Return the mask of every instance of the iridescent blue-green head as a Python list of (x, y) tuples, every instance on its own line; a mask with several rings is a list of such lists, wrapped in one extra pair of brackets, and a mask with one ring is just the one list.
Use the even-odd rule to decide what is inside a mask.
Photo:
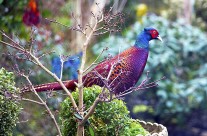
[(149, 41), (154, 39), (162, 41), (162, 39), (159, 35), (158, 31), (154, 28), (150, 27), (145, 27), (147, 28), (143, 28), (145, 29), (137, 36), (135, 44), (136, 47), (141, 48), (149, 49)]

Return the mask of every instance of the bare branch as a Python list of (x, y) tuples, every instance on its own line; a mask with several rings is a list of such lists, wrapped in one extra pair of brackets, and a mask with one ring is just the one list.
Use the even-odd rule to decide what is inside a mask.
[(50, 22), (55, 23), (59, 25), (63, 26), (69, 29), (72, 29), (72, 27), (65, 25), (61, 23), (56, 20), (46, 18), (44, 19)]
[(94, 112), (97, 105), (100, 101), (99, 97), (97, 97), (93, 104), (90, 108), (87, 114), (86, 113), (86, 117), (85, 115), (83, 119), (79, 124), (80, 126), (84, 126), (84, 125), (88, 119)]
[(21, 98), (16, 100), (24, 101), (28, 101), (39, 105), (43, 105), (44, 107), (44, 104), (40, 102), (30, 99), (25, 98)]
[(45, 52), (45, 53), (38, 57), (36, 58), (40, 59), (48, 55), (55, 53), (55, 51), (53, 50), (51, 51)]
[(83, 71), (83, 73), (87, 72), (90, 68), (99, 63), (96, 63), (97, 61), (101, 56), (104, 52), (105, 51), (109, 49), (107, 48), (103, 49), (102, 51), (94, 61)]
[(19, 100), (27, 101), (35, 103), (39, 105), (40, 105), (44, 106), (52, 119), (58, 132), (59, 136), (62, 136), (60, 129), (56, 120), (53, 114), (49, 108), (44, 100), (39, 96), (31, 82), (29, 78), (29, 77), (19, 70), (20, 69), (16, 67), (17, 71), (17, 73), (21, 74), (21, 76), (25, 78), (28, 82), (31, 87), (32, 91), (33, 93), (34, 91), (34, 93), (40, 101), (40, 102), (33, 100), (32, 100), (25, 98), (21, 98), (21, 96)]

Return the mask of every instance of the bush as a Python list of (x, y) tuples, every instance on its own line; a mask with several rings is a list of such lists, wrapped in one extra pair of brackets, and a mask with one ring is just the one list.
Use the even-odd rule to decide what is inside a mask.
[(3, 68), (1, 68), (0, 71), (0, 134), (7, 135), (9, 136), (12, 135), (12, 131), (13, 129), (16, 125), (16, 121), (18, 120), (18, 116), (20, 112), (20, 109), (21, 107), (19, 103), (13, 100), (12, 100), (11, 96), (19, 92), (19, 89), (15, 87), (14, 76), (12, 72), (8, 72)]
[[(107, 136), (115, 136), (116, 134), (126, 136), (142, 134), (143, 135), (147, 134), (147, 131), (135, 120), (129, 118), (129, 112), (126, 107), (124, 102), (116, 99), (109, 103), (99, 103), (96, 108), (95, 112), (89, 119), (90, 125), (94, 130), (96, 135)], [(71, 109), (72, 105), (69, 99), (67, 98), (61, 105), (60, 115), (60, 119), (62, 123), (62, 124), (61, 128), (64, 136), (73, 135), (75, 135), (77, 130), (77, 124), (76, 119), (77, 119), (74, 115), (74, 111)], [(97, 86), (92, 86), (94, 87), (84, 88), (84, 102), (87, 110), (90, 106), (91, 106), (94, 101), (101, 91), (101, 88)], [(73, 94), (75, 100), (78, 101), (78, 91), (72, 93), (72, 96)], [(86, 135), (90, 135), (90, 134), (87, 128), (86, 131)]]

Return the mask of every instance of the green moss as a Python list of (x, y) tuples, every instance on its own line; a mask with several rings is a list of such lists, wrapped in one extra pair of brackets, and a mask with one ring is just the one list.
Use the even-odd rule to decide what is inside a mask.
[(14, 76), (12, 72), (8, 72), (3, 68), (1, 68), (0, 71), (0, 136), (1, 134), (5, 135), (9, 135), (8, 136), (12, 135), (12, 131), (13, 129), (16, 125), (16, 121), (18, 120), (18, 116), (21, 108), (19, 103), (13, 100), (5, 95), (7, 92), (8, 96), (19, 92), (19, 89), (15, 87)]
[[(96, 135), (107, 136), (124, 135), (122, 136), (131, 135), (136, 135), (140, 134), (144, 135), (148, 133), (137, 121), (130, 118), (129, 116), (129, 112), (126, 107), (124, 102), (116, 99), (109, 103), (102, 102), (97, 105), (95, 112), (89, 119), (91, 127), (92, 127), (95, 132)], [(71, 109), (72, 105), (69, 99), (67, 99), (61, 104), (60, 117), (62, 124), (61, 129), (63, 133), (64, 136), (72, 135), (76, 135), (77, 127), (77, 123), (74, 114), (73, 110)], [(92, 105), (95, 99), (99, 94), (101, 92), (101, 88), (97, 86), (92, 86), (94, 87), (84, 88), (84, 102), (87, 110), (91, 105)], [(78, 91), (72, 93), (72, 96), (73, 94), (75, 100), (78, 101)], [(87, 136), (90, 135), (88, 130), (86, 126), (86, 132), (85, 132)]]

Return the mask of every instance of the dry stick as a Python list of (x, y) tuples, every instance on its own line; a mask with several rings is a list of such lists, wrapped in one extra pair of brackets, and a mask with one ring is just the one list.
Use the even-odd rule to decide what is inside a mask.
[(150, 83), (146, 84), (145, 84), (149, 79), (148, 78), (143, 81), (142, 82), (138, 87), (132, 87), (127, 90), (122, 94), (119, 94), (116, 98), (122, 97), (126, 95), (135, 91), (142, 90), (157, 86), (158, 84), (156, 83), (166, 78), (164, 77), (163, 77), (159, 79)]
[(44, 19), (50, 22), (55, 23), (59, 25), (63, 26), (67, 28), (72, 29), (72, 27), (65, 25), (55, 20), (50, 19), (46, 18)]
[[(95, 20), (95, 23), (91, 31), (88, 36), (86, 34), (85, 37), (86, 35), (86, 40), (83, 45), (83, 54), (81, 62), (81, 65), (78, 73), (79, 73), (78, 79), (78, 83), (79, 97), (79, 109), (81, 109), (82, 109), (83, 105), (83, 82), (82, 80), (84, 69), (85, 64), (86, 60), (86, 53), (88, 45), (93, 35), (93, 34), (95, 31), (98, 24), (99, 23), (103, 20), (103, 14), (102, 17), (99, 21), (98, 18), (94, 16)], [(80, 121), (78, 127), (77, 132), (77, 136), (82, 136), (82, 134), (84, 130), (84, 129), (83, 125), (79, 125), (82, 123)], [(83, 117), (83, 113), (84, 114), (82, 110), (80, 112), (80, 113)], [(98, 104), (94, 104), (92, 105), (96, 105)], [(85, 117), (84, 118), (85, 120)]]
[(41, 102), (30, 99), (25, 98), (21, 98), (16, 100), (27, 101), (41, 105), (45, 105)]
[(83, 119), (79, 124), (80, 126), (84, 126), (84, 125), (88, 119), (94, 112), (97, 105), (100, 101), (100, 99), (101, 98), (97, 97), (93, 104), (90, 108), (90, 109), (86, 115)]
[(65, 62), (63, 58), (60, 56), (61, 65), (60, 76), (60, 80), (62, 80), (63, 71), (64, 63)]
[(6, 42), (2, 41), (0, 41), (0, 43), (4, 44), (11, 47), (20, 51), (25, 52), (25, 50), (21, 48), (15, 46)]
[(56, 128), (58, 132), (59, 136), (62, 136), (60, 129), (56, 120), (53, 114), (49, 108), (44, 100), (39, 96), (31, 82), (28, 76), (24, 75), (21, 75), (26, 78), (26, 79), (29, 83), (31, 86), (34, 93), (38, 98), (44, 106), (52, 119), (55, 124)]
[(100, 57), (106, 49), (103, 49), (102, 51), (98, 56), (92, 63), (92, 64), (87, 67), (83, 72), (83, 73), (87, 72), (90, 68), (97, 64), (96, 62)]
[(38, 57), (38, 59), (40, 59), (46, 56), (47, 55), (49, 55), (56, 52), (53, 50), (48, 52), (47, 52)]

